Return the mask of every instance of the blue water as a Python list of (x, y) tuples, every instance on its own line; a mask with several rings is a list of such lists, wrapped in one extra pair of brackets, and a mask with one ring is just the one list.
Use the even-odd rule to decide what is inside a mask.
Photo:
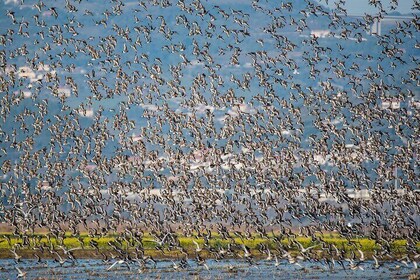
[(367, 261), (361, 264), (363, 269), (350, 270), (348, 262), (344, 262), (345, 270), (341, 267), (335, 267), (332, 271), (328, 270), (319, 263), (309, 262), (302, 262), (303, 269), (286, 261), (282, 261), (279, 266), (275, 266), (273, 261), (259, 261), (254, 265), (250, 265), (241, 260), (227, 260), (221, 261), (207, 260), (208, 270), (203, 267), (198, 267), (193, 261), (189, 261), (189, 267), (181, 270), (176, 270), (172, 267), (173, 263), (169, 260), (158, 262), (155, 269), (150, 266), (143, 271), (139, 271), (139, 265), (131, 264), (131, 270), (122, 265), (117, 265), (110, 271), (106, 270), (112, 263), (107, 264), (100, 260), (79, 260), (76, 265), (66, 264), (62, 266), (51, 260), (39, 264), (34, 260), (24, 260), (17, 264), (11, 259), (0, 260), (0, 279), (16, 279), (17, 275), (16, 265), (26, 274), (26, 279), (140, 279), (255, 279), (376, 279), (408, 279), (409, 275), (420, 273), (411, 265), (407, 266), (396, 262), (386, 262), (378, 269), (374, 269), (372, 262)]

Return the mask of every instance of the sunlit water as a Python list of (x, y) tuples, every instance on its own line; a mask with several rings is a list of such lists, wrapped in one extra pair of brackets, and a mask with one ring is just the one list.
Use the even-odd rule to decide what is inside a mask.
[[(137, 265), (132, 264), (129, 271), (127, 267), (116, 265), (112, 270), (106, 271), (110, 264), (106, 264), (101, 260), (79, 260), (77, 265), (66, 264), (62, 266), (51, 260), (39, 264), (34, 260), (25, 260), (17, 264), (12, 260), (0, 260), (0, 279), (16, 279), (18, 272), (16, 266), (26, 273), (25, 279), (140, 279), (254, 279), (374, 279), (408, 279), (412, 275), (419, 272), (414, 267), (401, 265), (395, 262), (386, 262), (378, 269), (374, 269), (372, 262), (365, 262), (361, 265), (364, 270), (359, 269), (353, 270), (336, 267), (331, 271), (317, 263), (303, 262), (303, 268), (282, 261), (278, 267), (274, 266), (274, 262), (260, 261), (254, 265), (249, 265), (241, 260), (207, 261), (209, 270), (203, 267), (198, 267), (193, 260), (189, 262), (189, 267), (182, 270), (174, 270), (172, 261), (158, 261), (156, 268), (148, 268), (140, 272)], [(349, 263), (344, 263), (347, 268)]]

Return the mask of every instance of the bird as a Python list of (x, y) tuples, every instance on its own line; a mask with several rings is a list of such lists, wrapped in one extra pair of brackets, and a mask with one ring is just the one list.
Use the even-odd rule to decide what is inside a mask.
[(120, 260), (117, 260), (110, 266), (105, 270), (109, 271), (111, 270), (115, 267), (113, 266), (124, 264), (126, 265), (129, 270), (130, 268), (130, 267), (126, 261), (122, 259), (118, 259)]
[(181, 266), (180, 265), (176, 263), (172, 260), (172, 267), (175, 271), (179, 271), (181, 268)]
[(251, 256), (251, 254), (249, 248), (243, 244), (242, 243), (242, 248), (244, 252), (244, 253), (243, 257), (246, 258), (252, 257)]
[(56, 261), (61, 265), (59, 266), (63, 266), (63, 264), (64, 264), (68, 261), (65, 259), (63, 259), (59, 253), (55, 251), (52, 252), (58, 257), (56, 258), (59, 258), (54, 260)]
[(379, 269), (380, 268), (382, 264), (380, 264), (376, 256), (375, 255), (371, 256), (373, 257), (375, 263), (374, 266), (375, 269)]
[(298, 245), (301, 252), (302, 253), (306, 253), (310, 251), (310, 250), (319, 246), (320, 245), (316, 245), (310, 246), (306, 248), (304, 248), (302, 244), (298, 241), (297, 240), (295, 241), (297, 245)]
[(16, 252), (16, 248), (12, 248), (14, 249), (8, 250), (14, 255), (14, 259), (16, 263), (19, 263), (22, 257), (22, 256), (17, 254)]
[(277, 267), (281, 266), (280, 265), (280, 263), (278, 259), (277, 255), (274, 256), (275, 260), (274, 266)]
[(18, 275), (17, 273), (17, 278), (25, 278), (27, 274), (27, 272), (23, 272), (19, 267), (15, 266), (16, 271), (17, 269)]
[(77, 247), (68, 249), (65, 247), (61, 245), (57, 246), (62, 249), (64, 254), (67, 255), (73, 251), (82, 249), (81, 247)]
[(201, 249), (199, 245), (194, 239), (193, 242), (194, 243), (196, 247), (195, 251), (198, 253), (202, 251), (202, 247)]
[(150, 241), (157, 243), (159, 245), (157, 246), (162, 246), (166, 243), (165, 242), (169, 235), (169, 233), (166, 233), (164, 237), (162, 239), (158, 238)]
[(196, 258), (195, 260), (198, 266), (202, 266), (207, 270), (209, 270), (209, 266), (208, 266), (203, 258), (201, 258), (199, 254), (196, 254)]
[[(286, 265), (306, 270), (318, 266), (324, 271), (384, 270), (387, 259), (396, 260), (397, 268), (417, 268), (418, 164), (418, 70), (418, 1), (414, 1), (409, 13), (396, 15), (389, 11), (399, 11), (400, 1), (392, 0), (387, 7), (379, 0), (368, 1), (372, 9), (360, 15), (351, 14), (344, 1), (252, 1), (241, 3), (194, 0), (109, 1), (65, 1), (61, 7), (39, 0), (28, 3), (6, 0), (0, 41), (0, 181), (2, 224), (11, 230), (0, 239), (17, 264), (52, 259), (61, 265), (83, 266), (75, 259), (91, 249), (93, 257), (100, 257), (110, 272), (119, 264), (145, 275), (159, 267), (161, 259), (181, 254), (168, 263), (169, 270), (209, 270), (210, 258), (227, 265), (229, 273), (241, 271), (231, 260), (238, 256), (250, 268), (279, 267), (283, 257)], [(370, 252), (361, 237), (375, 243), (374, 253)], [(331, 241), (330, 232), (344, 243)], [(195, 265), (190, 266), (188, 258), (193, 256)], [(15, 266), (20, 278), (26, 276)], [(406, 243), (400, 248), (398, 239)]]

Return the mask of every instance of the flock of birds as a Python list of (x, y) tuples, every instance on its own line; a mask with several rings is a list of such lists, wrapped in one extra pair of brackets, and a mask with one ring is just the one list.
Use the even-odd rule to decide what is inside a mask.
[[(75, 254), (85, 246), (82, 235), (86, 231), (90, 237), (89, 247), (109, 264), (109, 271), (121, 267), (145, 269), (157, 263), (144, 249), (144, 241), (153, 242), (160, 253), (177, 252), (172, 269), (179, 270), (190, 265), (189, 257), (199, 266), (209, 269), (205, 257), (219, 259), (240, 257), (252, 265), (256, 263), (257, 249), (247, 247), (243, 241), (258, 238), (265, 240), (258, 245), (259, 254), (278, 267), (282, 259), (301, 268), (303, 260), (318, 261), (328, 269), (364, 269), (367, 258), (355, 238), (366, 237), (375, 241), (373, 268), (379, 268), (384, 260), (397, 258), (402, 266), (417, 268), (419, 233), (419, 96), (418, 39), (420, 2), (414, 0), (410, 18), (386, 25), (385, 17), (399, 6), (397, 0), (386, 6), (377, 0), (368, 1), (378, 12), (351, 18), (345, 8), (345, 0), (337, 1), (332, 9), (319, 2), (308, 0), (291, 1), (251, 0), (247, 1), (179, 0), (98, 1), (66, 0), (63, 6), (53, 1), (9, 1), (1, 7), (0, 54), (0, 153), (1, 181), (0, 222), (22, 241), (15, 244), (7, 234), (0, 241), (9, 243), (19, 277), (26, 275), (19, 267), (23, 250), (31, 250), (41, 263), (44, 257), (53, 258), (60, 264), (78, 265)], [(326, 242), (320, 234), (334, 233), (346, 240), (346, 248)], [(119, 235), (104, 252), (97, 243), (99, 239), (110, 234)], [(181, 246), (180, 236), (194, 237), (195, 249), (191, 252)], [(66, 232), (80, 241), (80, 248), (65, 247)], [(371, 25), (383, 20), (382, 34), (372, 34)], [(211, 241), (216, 234), (230, 246), (213, 245)], [(299, 243), (299, 237), (312, 237), (311, 247)], [(396, 240), (406, 240), (403, 248), (393, 248)]]

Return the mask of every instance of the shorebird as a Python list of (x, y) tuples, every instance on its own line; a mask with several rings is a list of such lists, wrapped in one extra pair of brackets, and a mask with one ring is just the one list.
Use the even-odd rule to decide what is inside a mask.
[(83, 249), (80, 247), (72, 248), (68, 249), (65, 247), (61, 245), (57, 246), (64, 251), (62, 252), (66, 255), (68, 255), (73, 251)]
[(172, 262), (172, 268), (176, 271), (177, 271), (181, 270), (181, 266), (173, 261)]
[(118, 265), (125, 264), (125, 265), (130, 271), (130, 267), (126, 260), (120, 259), (118, 260), (117, 260), (110, 266), (105, 270), (109, 271), (111, 270), (115, 267), (114, 266)]
[(382, 265), (383, 264), (380, 264), (376, 256), (374, 255), (372, 256), (375, 262), (374, 267), (375, 269), (379, 269)]
[(22, 257), (22, 256), (17, 254), (16, 252), (16, 248), (14, 247), (15, 248), (8, 250), (14, 255), (14, 259), (16, 263), (19, 263)]
[[(414, 2), (411, 15), (392, 16), (380, 0), (369, 1), (377, 12), (359, 17), (349, 16), (343, 1), (336, 1), (333, 8), (323, 6), (329, 1), (251, 1), (241, 6), (228, 2), (216, 6), (213, 1), (140, 1), (136, 4), (119, 1), (101, 2), (96, 11), (79, 1), (66, 1), (62, 7), (54, 7), (38, 0), (26, 10), (23, 1), (6, 1), (0, 39), (0, 182), (2, 222), (14, 233), (3, 236), (16, 263), (35, 249), (38, 260), (48, 253), (61, 265), (68, 261), (76, 265), (73, 251), (86, 249), (85, 243), (107, 262), (112, 258), (111, 270), (117, 265), (137, 263), (141, 272), (153, 260), (144, 254), (146, 247), (153, 242), (157, 254), (165, 255), (175, 250), (187, 258), (189, 248), (183, 245), (181, 236), (192, 236), (197, 265), (206, 267), (203, 250), (220, 260), (238, 256), (257, 266), (252, 253), (255, 247), (278, 268), (280, 257), (287, 258), (289, 264), (302, 267), (305, 261), (320, 262), (327, 272), (338, 264), (345, 269), (367, 269), (368, 251), (353, 239), (367, 234), (378, 248), (373, 255), (375, 269), (379, 269), (386, 258), (396, 259), (400, 266), (417, 268), (416, 245), (418, 241), (417, 233), (418, 199), (417, 184), (418, 86), (418, 4)], [(325, 238), (325, 232), (332, 232), (350, 243), (340, 248)], [(392, 242), (406, 238), (406, 256), (400, 257)], [(68, 233), (80, 243), (80, 248), (66, 248)], [(101, 240), (105, 236), (113, 239), (105, 245), (110, 251), (103, 254)], [(184, 269), (189, 261), (180, 259), (174, 268)], [(305, 248), (299, 241), (310, 237), (312, 245)], [(214, 230), (222, 242), (214, 247)], [(398, 1), (392, 0), (388, 9), (397, 9)]]
[(165, 244), (167, 237), (168, 239), (169, 233), (168, 233), (166, 234), (165, 234), (163, 238), (159, 239), (161, 238), (157, 238), (153, 240), (150, 241), (157, 243), (158, 246), (163, 246)]
[(19, 267), (15, 266), (16, 271), (17, 269), (18, 275), (17, 273), (17, 278), (25, 278), (27, 274), (27, 272), (23, 272)]
[(62, 258), (58, 252), (54, 251), (53, 253), (57, 256), (58, 259), (55, 259), (55, 261), (57, 261), (60, 265), (61, 266), (67, 262), (67, 260)]
[(301, 253), (306, 253), (310, 251), (310, 250), (319, 246), (320, 245), (316, 245), (310, 246), (306, 248), (304, 248), (302, 244), (298, 241), (297, 240), (295, 241), (299, 248)]
[(198, 253), (202, 251), (202, 247), (201, 249), (199, 245), (195, 240), (191, 241), (196, 245), (196, 250), (195, 248), (196, 253)]
[(280, 263), (278, 259), (277, 255), (274, 256), (275, 260), (275, 264), (274, 265), (276, 268), (280, 266)]

